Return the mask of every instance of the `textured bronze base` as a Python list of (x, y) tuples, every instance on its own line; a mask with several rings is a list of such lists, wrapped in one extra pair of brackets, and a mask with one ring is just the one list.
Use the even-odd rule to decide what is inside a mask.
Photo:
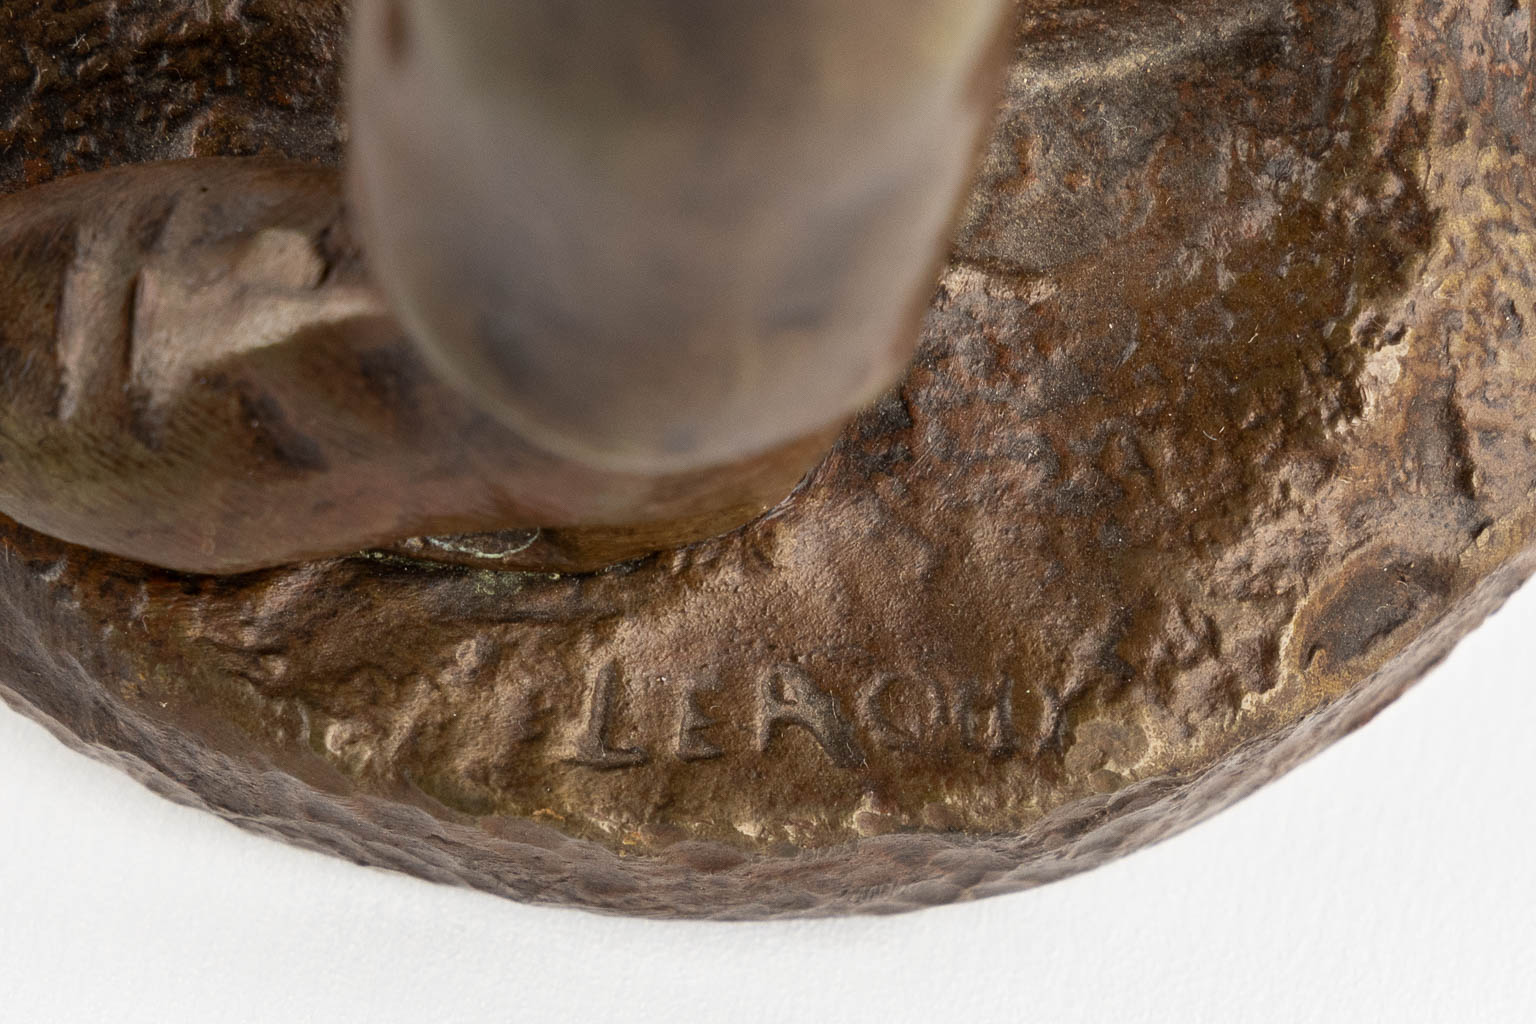
[[(730, 535), (594, 573), (568, 576), (502, 572), (377, 553), (229, 578), (179, 576), (68, 546), (10, 524), (0, 531), (0, 695), (74, 744), (240, 824), (357, 860), (522, 899), (657, 916), (757, 917), (896, 910), (1017, 889), (1087, 868), (1200, 820), (1370, 718), (1531, 572), (1536, 459), (1533, 254), (1531, 13), (1524, 4), (1187, 1), (1026, 5), (1004, 112), (906, 382), (851, 427), (829, 458), (779, 509)], [(271, 3), (228, 24), (169, 19), (155, 3), (90, 6), (77, 52), (7, 4), (22, 57), (0, 53), (13, 140), (0, 165), (12, 189), (75, 168), (191, 153), (227, 137), (314, 161), (334, 154), (315, 140), (316, 98), (294, 105), (299, 83), (325, 82), (342, 12), (335, 5)], [(130, 97), (184, 57), (190, 74), (263, 82), (259, 106), (220, 109), (221, 135), (188, 128), (171, 152), (135, 143)], [(291, 62), (242, 41), (256, 31), (276, 40)], [(85, 102), (109, 117), (99, 132), (78, 127)]]

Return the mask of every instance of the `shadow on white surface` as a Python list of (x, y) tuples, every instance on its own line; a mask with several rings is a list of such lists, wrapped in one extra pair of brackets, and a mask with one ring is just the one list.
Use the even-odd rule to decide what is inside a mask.
[(0, 1021), (35, 1022), (513, 1021), (967, 1021), (1134, 1022), (1345, 1021), (1536, 1022), (1536, 742), (1536, 686), (1536, 588), (1526, 588), (1429, 678), (1363, 730), (1233, 809), (1173, 840), (1102, 869), (1031, 893), (893, 918), (757, 925), (663, 924), (520, 906), (291, 849), (156, 798), (124, 776), (62, 748), (38, 727), (0, 708)]

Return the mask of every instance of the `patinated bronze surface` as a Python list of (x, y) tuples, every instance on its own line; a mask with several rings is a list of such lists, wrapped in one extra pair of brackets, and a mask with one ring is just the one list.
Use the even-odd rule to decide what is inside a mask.
[[(493, 566), (591, 569), (656, 549), (672, 523), (708, 537), (764, 510), (794, 486), (802, 462), (830, 442), (825, 432), (734, 465), (729, 472), (698, 470), (652, 477), (593, 470), (539, 450), (443, 383), (395, 322), (379, 292), (368, 281), (346, 223), (336, 173), (326, 168), (262, 161), (188, 161), (121, 168), (53, 183), (0, 199), (0, 246), (9, 252), (0, 307), (9, 324), (0, 452), (10, 463), (0, 487), (0, 507), (19, 521), (50, 535), (171, 569), (226, 573), (333, 555), (428, 535), (526, 526), (511, 537), (433, 545), (426, 553), (495, 549), (482, 560)], [(642, 526), (568, 529), (573, 506), (591, 512), (594, 503), (641, 518)]]
[[(41, 533), (165, 568), (227, 574), (386, 547), (500, 567), (585, 572), (730, 531), (777, 505), (824, 455), (850, 418), (903, 372), (1003, 75), (1008, 10), (1002, 0), (798, 0), (750, 10), (712, 0), (608, 0), (600, 6), (364, 2), (351, 35), (352, 120), (347, 202), (328, 168), (222, 159), (137, 165), (28, 190), (0, 206), (0, 235), (12, 250), (11, 480), (0, 486), (0, 509)], [(486, 533), (471, 542), (416, 540)]]
[(913, 355), (919, 320), (985, 130), (991, 121), (1006, 54), (1008, 0), (779, 0), (770, 4), (691, 0), (609, 0), (599, 3), (356, 0), (350, 61), (349, 199), (372, 270), (408, 328), (454, 385), (539, 447), (583, 464), (631, 474), (715, 468), (813, 434), (825, 439), (794, 468), (797, 479), (825, 452), (828, 424), (838, 427), (896, 380)]
[[(830, 455), (782, 504), (728, 534), (584, 573), (487, 568), (528, 538), (423, 538), (380, 550), (232, 576), (178, 574), (5, 525), (0, 563), (0, 694), (68, 740), (237, 823), (358, 860), (521, 898), (650, 915), (745, 917), (893, 910), (1017, 889), (1078, 871), (1192, 824), (1369, 718), (1529, 574), (1536, 460), (1529, 151), (1534, 143), (1531, 11), (1507, 0), (1175, 3), (1023, 3), (1004, 105), (907, 377), (845, 431)], [(339, 128), (333, 74), (344, 11), (324, 4), (249, 4), (226, 15), (134, 2), (81, 7), (50, 20), (8, 3), (0, 163), (8, 188), (0, 280), (65, 280), (95, 206), (77, 184), (20, 192), (71, 170), (250, 148), (304, 162), (228, 168), (232, 191), (325, 193)], [(28, 480), (49, 509), (45, 471), (87, 465), (59, 424), (70, 389), (36, 387), (69, 351), (59, 294), (1, 288), (0, 487)], [(281, 291), (310, 280), (262, 247), (337, 221), (334, 207), (279, 203), (288, 219), (255, 219), (219, 257)], [(210, 412), (260, 470), (298, 442), (258, 414), (244, 436)], [(168, 135), (153, 114), (188, 76), (205, 79)], [(114, 181), (124, 209), (154, 191), (131, 169)], [(361, 267), (311, 245), (343, 289)], [(395, 343), (382, 314), (369, 319), (381, 352)]]

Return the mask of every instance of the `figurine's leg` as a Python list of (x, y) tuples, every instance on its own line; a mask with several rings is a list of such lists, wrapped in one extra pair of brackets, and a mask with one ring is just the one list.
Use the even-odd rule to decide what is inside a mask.
[(731, 463), (838, 425), (893, 383), (912, 355), (952, 224), (997, 101), (1016, 6), (1003, 0), (635, 0), (518, 2), (362, 0), (356, 4), (350, 66), (349, 194), (376, 276), (436, 367), (525, 437), (576, 462), (619, 473), (669, 473)]
[(540, 529), (515, 565), (583, 569), (722, 532), (771, 508), (814, 465), (851, 414), (892, 382), (912, 352), (945, 240), (996, 96), (1009, 5), (1001, 0), (857, 0), (744, 6), (724, 0), (626, 0), (604, 4), (359, 3), (353, 56), (351, 205), (382, 291), (369, 284), (328, 172), (206, 164), (123, 170), (16, 195), (0, 202), (0, 307), (9, 322), (0, 511), (64, 539), (178, 569), (227, 572), (406, 541), (421, 534)]
[(727, 473), (664, 477), (598, 475), (535, 450), (429, 373), (368, 279), (345, 225), (336, 176), (328, 170), (246, 161), (194, 161), (123, 169), (70, 179), (0, 200), (0, 510), (30, 527), (88, 546), (182, 570), (233, 571), (352, 551), (421, 534), (588, 525), (588, 531), (548, 531), (519, 564), (580, 569), (730, 526), (756, 513), (791, 486), (809, 453), (774, 453)]

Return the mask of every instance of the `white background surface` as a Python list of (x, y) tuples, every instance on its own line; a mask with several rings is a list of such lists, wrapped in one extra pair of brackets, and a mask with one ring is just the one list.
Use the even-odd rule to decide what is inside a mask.
[(154, 797), (127, 778), (65, 750), (34, 725), (0, 709), (0, 1022), (33, 1022), (526, 1021), (789, 1021), (1310, 1022), (1536, 1022), (1536, 588), (1530, 588), (1463, 644), (1439, 670), (1373, 723), (1271, 787), (1191, 832), (1105, 868), (1031, 893), (893, 918), (753, 925), (658, 924), (523, 907), (286, 848)]

